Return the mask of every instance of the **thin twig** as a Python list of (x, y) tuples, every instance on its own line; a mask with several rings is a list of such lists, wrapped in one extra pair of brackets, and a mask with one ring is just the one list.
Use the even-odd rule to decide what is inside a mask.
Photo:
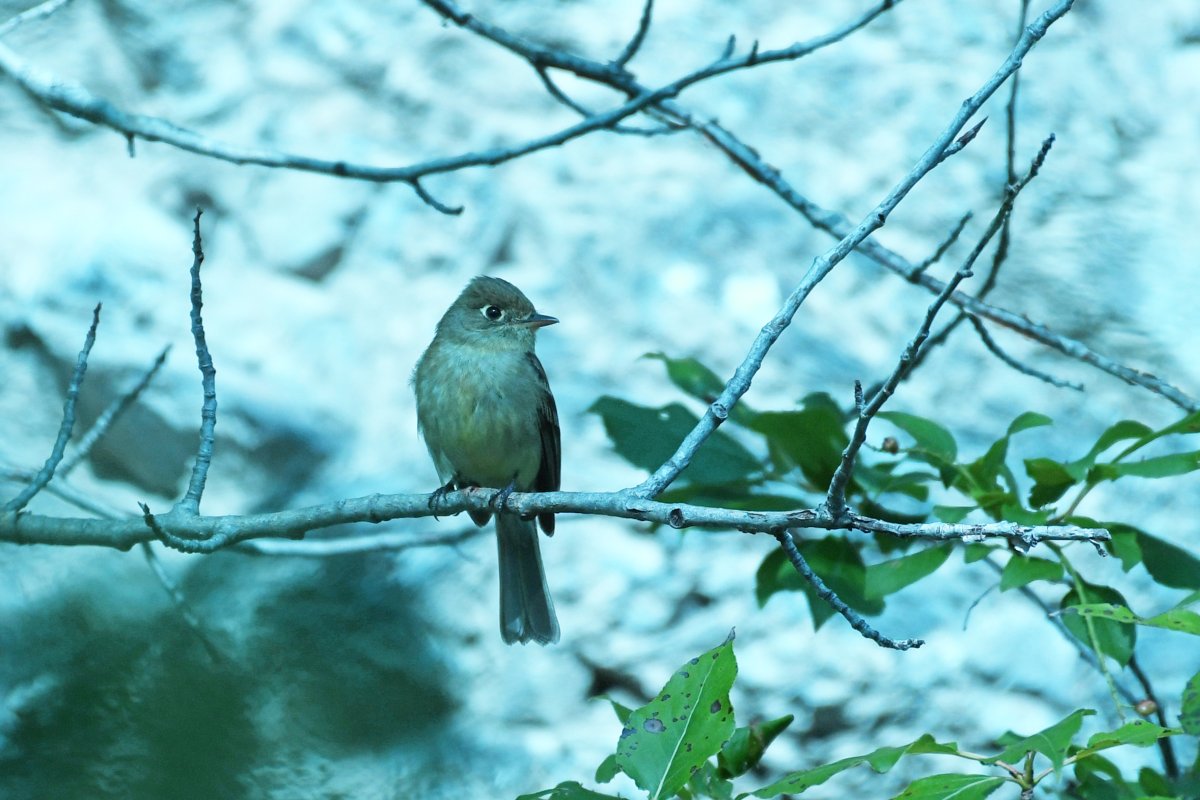
[(193, 515), (198, 514), (200, 503), (213, 453), (217, 405), (215, 382), (215, 370), (206, 340), (201, 313), (202, 305), (202, 290), (200, 269), (204, 259), (200, 230), (201, 209), (197, 209), (194, 219), (193, 262), (191, 269), (191, 328), (195, 344), (198, 367), (202, 376), (203, 398), (198, 450), (187, 492), (177, 505), (177, 509)]
[(78, 356), (68, 387), (58, 434), (50, 455), (42, 468), (28, 486), (4, 506), (5, 512), (20, 512), (30, 500), (50, 482), (63, 455), (74, 425), (77, 397), (86, 372), (88, 358), (95, 341), (96, 332), (100, 317), (101, 304), (97, 303), (93, 311), (93, 318), (85, 339), (84, 345)]
[(167, 573), (160, 560), (149, 542), (142, 542), (141, 547), (144, 558), (176, 609), (203, 647), (213, 663), (222, 663), (225, 657), (212, 641), (199, 618), (193, 611), (179, 588)]
[[(562, 144), (594, 131), (611, 129), (626, 118), (673, 97), (694, 84), (732, 72), (765, 63), (796, 60), (841, 40), (900, 0), (883, 0), (857, 24), (780, 50), (720, 59), (657, 89), (638, 92), (626, 102), (606, 112), (595, 114), (560, 131), (511, 146), (434, 159), (402, 167), (383, 168), (317, 158), (260, 148), (246, 148), (212, 139), (161, 118), (126, 112), (77, 83), (61, 80), (36, 68), (4, 45), (0, 45), (0, 68), (39, 103), (87, 121), (113, 129), (131, 141), (136, 138), (160, 142), (198, 154), (238, 164), (252, 164), (378, 182), (408, 182), (427, 203), (433, 198), (418, 184), (426, 176), (480, 166), (492, 166)], [(458, 24), (478, 32), (499, 31), (458, 10), (452, 3), (428, 0), (428, 4)], [(444, 213), (455, 213), (455, 208), (437, 202), (429, 205)], [(623, 69), (608, 63), (601, 68), (611, 74), (624, 73)], [(504, 32), (506, 38), (521, 41)]]
[(1021, 362), (1004, 351), (994, 340), (981, 321), (970, 315), (963, 315), (969, 319), (983, 343), (988, 350), (1005, 364), (1023, 374), (1033, 377), (1056, 387), (1081, 391), (1085, 388), (1082, 384), (1061, 379), (1036, 369)]
[[(537, 66), (535, 71), (549, 95), (558, 102), (585, 118), (593, 117), (597, 112), (583, 105), (569, 96), (553, 79), (545, 67)], [(636, 135), (650, 137), (676, 133), (684, 128), (667, 124), (651, 128), (639, 126), (622, 124), (616, 124), (611, 127), (612, 132), (629, 135)]]
[(832, 248), (817, 259), (787, 299), (784, 306), (762, 330), (721, 394), (679, 446), (674, 454), (652, 475), (632, 490), (642, 496), (655, 496), (666, 488), (687, 466), (698, 448), (725, 419), (733, 406), (747, 390), (770, 348), (790, 323), (796, 312), (812, 290), (833, 268), (883, 224), (891, 212), (916, 184), (940, 162), (943, 154), (982, 105), (1020, 65), (1024, 56), (1047, 31), (1052, 23), (1067, 13), (1074, 0), (1061, 0), (1028, 28), (1001, 66), (977, 92), (962, 103), (959, 111), (912, 169), (870, 213)]
[[(129, 515), (116, 508), (92, 498), (63, 480), (62, 469), (56, 471), (56, 479), (45, 487), (44, 491), (59, 498), (85, 512), (101, 518), (117, 519)], [(0, 464), (0, 479), (18, 482), (28, 482), (33, 480), (37, 474), (35, 470), (21, 468), (8, 464)]]
[[(1154, 704), (1155, 709), (1154, 713), (1159, 725), (1164, 728), (1171, 727), (1161, 703), (1158, 699), (1148, 675), (1142, 669), (1135, 653), (1131, 657), (1127, 665), (1142, 688), (1146, 698)], [(1180, 775), (1179, 766), (1170, 736), (1157, 739), (1165, 775), (1172, 780), (1178, 779)]]
[(26, 23), (46, 18), (68, 4), (72, 0), (48, 0), (48, 1), (19, 13), (0, 25), (0, 37), (7, 35)]
[[(1015, 159), (1016, 141), (1016, 109), (1020, 84), (1020, 71), (1014, 74), (1009, 87), (1009, 96), (1005, 111), (1006, 129), (1006, 151), (1005, 155), (1006, 177), (1006, 187), (1017, 180)], [(981, 301), (988, 296), (996, 284), (1000, 270), (1008, 256), (1011, 234), (1011, 215), (1001, 227), (991, 265), (979, 290), (975, 295)], [(1016, 35), (1020, 36), (1027, 23), (1029, 7), (1029, 0), (1021, 0)]]
[[(1043, 143), (1025, 176), (1007, 188), (1004, 200), (986, 230), (962, 264), (928, 308), (920, 328), (904, 350), (895, 368), (889, 377), (864, 406), (858, 401), (858, 417), (854, 432), (831, 479), (824, 504), (829, 513), (835, 517), (840, 516), (846, 509), (845, 492), (851, 478), (858, 453), (865, 441), (868, 426), (912, 367), (938, 313), (963, 280), (971, 276), (976, 261), (1008, 217), (1019, 194), (1038, 174), (1055, 139), (1052, 133)], [(861, 398), (861, 389), (856, 382), (856, 399)]]
[(797, 573), (812, 586), (816, 594), (844, 618), (860, 634), (883, 647), (902, 651), (921, 647), (925, 641), (918, 639), (895, 640), (885, 636), (873, 627), (857, 612), (852, 609), (834, 593), (812, 569), (799, 551), (789, 531), (776, 531), (774, 535)]
[(966, 225), (973, 217), (973, 212), (967, 211), (959, 220), (951, 231), (930, 256), (915, 266), (914, 270), (919, 273), (924, 271), (941, 260), (950, 247), (957, 241)]
[(646, 0), (637, 28), (633, 36), (612, 64), (617, 68), (624, 69), (628, 63), (636, 54), (643, 43), (651, 23), (653, 0)]
[(80, 463), (87, 457), (94, 446), (107, 432), (110, 428), (139, 397), (148, 386), (163, 365), (171, 348), (168, 344), (160, 353), (152, 364), (140, 377), (136, 384), (111, 403), (97, 419), (81, 439), (72, 454), (64, 459), (58, 471), (59, 477), (65, 477)]

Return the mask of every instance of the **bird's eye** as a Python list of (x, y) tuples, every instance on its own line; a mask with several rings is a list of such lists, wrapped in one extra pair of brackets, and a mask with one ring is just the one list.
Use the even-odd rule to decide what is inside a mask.
[(499, 307), (495, 305), (489, 305), (480, 310), (487, 319), (494, 321), (500, 320), (503, 316), (503, 310)]

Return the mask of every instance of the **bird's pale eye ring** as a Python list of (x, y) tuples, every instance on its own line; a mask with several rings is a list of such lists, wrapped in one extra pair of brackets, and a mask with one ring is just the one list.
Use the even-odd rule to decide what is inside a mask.
[(488, 305), (488, 306), (481, 308), (481, 312), (488, 320), (497, 321), (501, 319), (504, 315), (503, 309), (495, 305)]

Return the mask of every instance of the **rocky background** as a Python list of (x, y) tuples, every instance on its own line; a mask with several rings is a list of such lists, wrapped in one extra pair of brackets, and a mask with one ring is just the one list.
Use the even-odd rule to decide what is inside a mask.
[[(738, 631), (738, 720), (794, 713), (798, 720), (768, 756), (764, 776), (910, 740), (926, 730), (978, 750), (1010, 727), (1029, 734), (1078, 706), (1101, 708), (1097, 727), (1116, 722), (1102, 682), (1026, 600), (994, 591), (991, 571), (960, 565), (895, 598), (876, 623), (886, 634), (927, 638), (921, 651), (885, 652), (834, 619), (814, 633), (803, 598), (778, 596), (755, 608), (753, 573), (772, 541), (725, 533), (657, 531), (613, 520), (566, 517), (543, 548), (564, 634), (555, 648), (505, 648), (496, 631), (495, 545), (486, 533), (449, 547), (317, 559), (159, 553), (219, 655), (208, 655), (139, 552), (0, 545), (0, 794), (7, 798), (309, 798), (504, 797), (590, 776), (620, 730), (600, 691), (632, 704), (658, 689), (677, 665)], [(0, 77), (0, 459), (6, 467), (38, 467), (54, 441), (67, 379), (96, 301), (104, 314), (80, 403), (85, 426), (169, 344), (174, 348), (154, 385), (70, 479), (76, 489), (121, 512), (168, 507), (182, 492), (196, 441), (200, 394), (187, 320), (192, 213), (204, 207), (205, 316), (220, 400), (216, 455), (202, 509), (211, 514), (270, 510), (377, 492), (428, 492), (437, 479), (417, 434), (408, 377), (441, 312), (473, 274), (497, 274), (521, 286), (542, 311), (562, 318), (538, 343), (563, 417), (564, 489), (608, 491), (641, 478), (614, 454), (589, 404), (606, 392), (649, 405), (677, 398), (646, 351), (698, 357), (725, 377), (827, 240), (694, 135), (648, 138), (601, 133), (501, 166), (439, 176), (426, 187), (464, 215), (440, 215), (403, 187), (234, 165), (139, 141), (132, 159), (121, 136), (42, 108)], [(219, 140), (366, 164), (394, 165), (521, 141), (574, 122), (521, 60), (442, 21), (419, 2), (273, 3), (80, 0), (3, 38), (24, 59), (132, 111), (164, 117)], [(1025, 62), (1017, 155), (1022, 169), (1051, 130), (1059, 139), (1043, 172), (1017, 204), (1012, 252), (992, 300), (1200, 394), (1196, 301), (1200, 294), (1200, 8), (1191, 0), (1081, 0)], [(889, 190), (1009, 51), (1020, 3), (909, 0), (846, 42), (795, 63), (764, 66), (695, 86), (682, 101), (738, 133), (810, 198), (858, 220)], [(999, 331), (1003, 345), (1035, 366), (1087, 384), (1087, 393), (1056, 390), (1001, 366), (968, 332), (937, 353), (891, 406), (942, 420), (969, 450), (995, 439), (1020, 410), (1047, 412), (1058, 424), (1037, 433), (1060, 456), (1076, 455), (1107, 425), (1127, 416), (1162, 425), (1180, 414), (1162, 399)], [(853, 382), (886, 375), (929, 299), (864, 260), (849, 260), (817, 289), (772, 353), (747, 399), (760, 408), (786, 408), (811, 390), (850, 400)], [(635, 71), (652, 86), (716, 59), (730, 34), (768, 49), (824, 33), (867, 4), (662, 0)], [(1004, 183), (1003, 90), (977, 140), (921, 183), (877, 237), (915, 262), (926, 257), (966, 210), (977, 212), (965, 240), (982, 230)], [(469, 10), (530, 38), (604, 60), (619, 52), (641, 13), (637, 0), (478, 1)], [(1200, 552), (1196, 476), (1095, 492), (1083, 512), (1127, 520)], [(1144, 631), (1148, 669), (1169, 697), (1200, 664), (1176, 639)], [(879, 776), (862, 769), (808, 793), (811, 797), (888, 796), (912, 771)], [(1086, 566), (1152, 609), (1149, 579), (1110, 560)], [(466, 530), (461, 517), (329, 532)], [(31, 509), (48, 515), (81, 513), (44, 492)], [(597, 108), (615, 98), (585, 86), (579, 96)], [(0, 20), (30, 5), (3, 0)]]

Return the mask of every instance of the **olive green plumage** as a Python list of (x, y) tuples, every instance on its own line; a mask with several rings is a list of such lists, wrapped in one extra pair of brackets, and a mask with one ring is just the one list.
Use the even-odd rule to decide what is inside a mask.
[[(558, 491), (560, 483), (560, 435), (556, 408), (544, 371), (534, 351), (536, 329), (558, 321), (539, 313), (518, 288), (499, 278), (481, 276), (472, 280), (439, 321), (434, 339), (416, 365), (413, 376), (419, 426), (443, 484), (456, 488), (481, 487), (522, 491)], [(559, 629), (542, 564), (536, 525), (514, 514), (496, 514), (500, 575), (500, 617), (502, 636), (507, 643), (535, 641), (543, 645), (559, 639)], [(554, 514), (540, 514), (537, 521), (548, 535), (554, 532)], [(479, 526), (487, 523), (491, 513), (471, 511), (472, 518)]]

